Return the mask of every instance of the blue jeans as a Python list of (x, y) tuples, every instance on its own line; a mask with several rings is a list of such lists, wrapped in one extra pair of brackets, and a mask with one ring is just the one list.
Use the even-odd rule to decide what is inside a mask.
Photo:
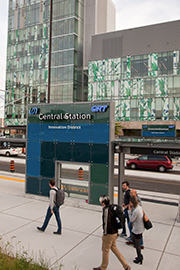
[[(127, 224), (129, 224), (129, 219), (128, 210), (126, 209), (124, 209), (125, 218), (127, 219)], [(124, 225), (122, 233), (126, 234), (126, 226)]]
[[(57, 232), (60, 233), (61, 233), (61, 221), (59, 211), (59, 207), (55, 206), (53, 209), (53, 213), (54, 212), (58, 227), (58, 228)], [(50, 207), (50, 205), (47, 210), (47, 213), (42, 227), (40, 228), (44, 231), (45, 230), (49, 222), (52, 215)]]
[[(130, 237), (132, 241), (132, 225), (133, 223), (129, 221), (128, 226), (130, 233)], [(140, 241), (140, 245), (143, 246), (143, 235)]]

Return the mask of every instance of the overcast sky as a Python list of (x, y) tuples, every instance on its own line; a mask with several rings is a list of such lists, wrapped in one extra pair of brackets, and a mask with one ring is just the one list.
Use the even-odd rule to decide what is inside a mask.
[[(176, 20), (180, 20), (180, 0), (124, 0), (112, 0), (116, 6), (116, 30), (120, 30), (142, 26), (164, 22)], [(8, 14), (8, 4), (9, 0), (0, 0), (0, 89), (5, 89), (5, 79), (6, 57), (7, 32)], [(3, 102), (1, 98), (3, 93), (0, 91), (0, 118), (3, 117), (3, 111), (1, 107), (3, 106)]]

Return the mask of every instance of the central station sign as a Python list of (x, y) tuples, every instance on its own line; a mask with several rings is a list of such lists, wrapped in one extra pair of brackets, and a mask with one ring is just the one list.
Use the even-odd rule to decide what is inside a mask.
[[(40, 113), (41, 109), (37, 107), (31, 107), (29, 110), (29, 115), (34, 116), (38, 115), (38, 117), (40, 121), (45, 120), (43, 121), (50, 120), (86, 120), (90, 120), (93, 118), (91, 114), (92, 113), (73, 113), (63, 112), (55, 114), (56, 113)], [(93, 105), (90, 109), (91, 112), (94, 113), (102, 113), (106, 112), (109, 107), (109, 105)]]
[(131, 153), (134, 154), (146, 154), (161, 155), (165, 155), (173, 157), (174, 156), (180, 156), (180, 150), (172, 149), (168, 149), (152, 148), (144, 148), (138, 147), (140, 148), (134, 147), (132, 148), (131, 149)]

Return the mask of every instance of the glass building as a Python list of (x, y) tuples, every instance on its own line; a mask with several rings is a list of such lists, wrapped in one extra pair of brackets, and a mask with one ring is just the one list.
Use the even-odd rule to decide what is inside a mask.
[[(150, 26), (120, 31), (94, 36), (92, 44), (92, 59), (89, 63), (89, 73), (88, 96), (88, 101), (97, 100), (115, 100), (115, 121), (121, 122), (125, 132), (135, 130), (140, 136), (143, 123), (147, 125), (150, 120), (159, 124), (176, 124), (177, 130), (180, 130), (179, 119), (180, 121), (180, 75), (179, 71), (180, 65), (180, 49), (179, 45), (180, 38), (175, 37), (180, 29), (180, 21), (173, 22)], [(96, 49), (98, 43), (100, 49)], [(103, 46), (106, 41), (106, 48)], [(114, 40), (113, 47), (111, 41)], [(105, 58), (102, 56), (108, 56)]]
[(9, 0), (8, 40), (7, 49), (6, 83), (5, 106), (5, 125), (27, 125), (27, 105), (34, 103), (74, 102), (87, 100), (87, 93), (88, 81), (87, 72), (91, 42), (91, 36), (95, 34), (115, 30), (115, 7), (111, 0), (106, 1), (102, 0)]

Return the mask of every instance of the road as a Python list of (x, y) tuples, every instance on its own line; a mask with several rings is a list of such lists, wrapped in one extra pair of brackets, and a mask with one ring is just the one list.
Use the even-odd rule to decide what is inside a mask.
[[(142, 190), (146, 190), (150, 191), (166, 193), (170, 194), (174, 194), (179, 195), (180, 193), (180, 182), (174, 181), (171, 179), (167, 181), (168, 180), (155, 179), (154, 177), (154, 179), (146, 177), (147, 178), (129, 176), (125, 176), (125, 180), (126, 180), (130, 183), (130, 187), (135, 189)], [(115, 175), (115, 184), (117, 187), (117, 175)], [(172, 173), (171, 175), (173, 175)]]
[[(180, 174), (180, 166), (178, 171), (177, 167), (178, 168), (177, 166), (176, 170), (169, 171), (164, 174), (169, 175), (168, 176), (168, 180), (159, 179), (160, 178), (156, 179), (156, 176), (153, 176), (154, 172), (148, 171), (146, 175), (142, 177), (141, 174), (146, 171), (138, 170), (138, 176), (134, 175), (127, 175), (129, 171), (133, 172), (131, 171), (133, 170), (127, 170), (127, 172), (125, 176), (125, 180), (126, 180), (130, 183), (130, 187), (133, 188), (141, 190), (145, 190), (161, 192), (171, 194), (175, 194), (179, 195), (180, 191), (180, 182), (173, 180), (175, 174), (176, 176)], [(19, 157), (11, 157), (9, 158), (0, 156), (0, 171), (5, 171), (9, 172), (10, 170), (10, 161), (13, 160), (15, 161), (15, 172), (25, 174), (25, 159), (23, 156)], [(117, 186), (117, 176), (115, 173), (114, 183), (115, 181), (115, 186)], [(158, 176), (164, 175), (158, 172)], [(137, 173), (137, 170), (133, 171)], [(180, 181), (180, 177), (179, 175), (179, 179)]]

